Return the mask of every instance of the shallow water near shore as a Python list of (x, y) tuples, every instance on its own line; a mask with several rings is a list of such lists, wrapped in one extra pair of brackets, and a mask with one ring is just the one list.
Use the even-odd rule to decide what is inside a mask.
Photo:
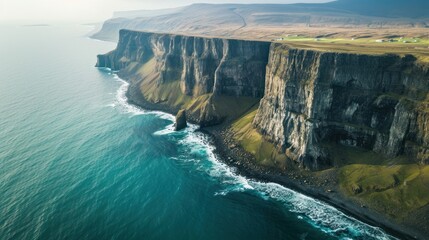
[(106, 69), (95, 69), (96, 55), (113, 49), (115, 44), (91, 40), (84, 35), (92, 29), (85, 26), (69, 25), (42, 27), (1, 26), (0, 51), (0, 186), (0, 239), (367, 239), (393, 239), (381, 230), (362, 223), (321, 202), (273, 183), (264, 183), (243, 177), (217, 159), (207, 138), (193, 126), (182, 132), (173, 132), (173, 116), (164, 113), (145, 111), (127, 103), (125, 94), (128, 84)]

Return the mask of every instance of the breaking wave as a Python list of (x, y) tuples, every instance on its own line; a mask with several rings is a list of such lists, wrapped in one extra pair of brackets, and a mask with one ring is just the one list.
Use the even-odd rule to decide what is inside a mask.
[(197, 169), (202, 171), (215, 181), (219, 182), (222, 186), (222, 190), (214, 193), (213, 194), (221, 197), (233, 192), (249, 192), (258, 196), (267, 201), (274, 201), (280, 203), (289, 211), (296, 214), (297, 218), (308, 223), (326, 233), (334, 237), (341, 239), (374, 239), (383, 240), (395, 238), (385, 233), (382, 229), (368, 225), (352, 217), (348, 216), (337, 209), (327, 204), (272, 182), (263, 182), (247, 178), (237, 173), (236, 169), (227, 165), (219, 160), (215, 153), (215, 148), (210, 142), (208, 137), (202, 133), (197, 131), (198, 126), (192, 125), (184, 131), (179, 133), (174, 131), (174, 116), (163, 112), (153, 111), (147, 111), (128, 103), (126, 94), (129, 84), (115, 75), (115, 79), (122, 83), (117, 92), (115, 101), (111, 106), (119, 109), (122, 113), (131, 114), (131, 116), (147, 114), (155, 115), (160, 118), (168, 120), (172, 122), (163, 129), (153, 133), (153, 135), (167, 135), (184, 134), (183, 138), (179, 140), (179, 144), (185, 147), (186, 151), (193, 153), (196, 157), (192, 159), (173, 158), (177, 161), (192, 161)]

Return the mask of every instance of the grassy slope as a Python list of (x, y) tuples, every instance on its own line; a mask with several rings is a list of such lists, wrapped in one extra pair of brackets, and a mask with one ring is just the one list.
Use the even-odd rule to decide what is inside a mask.
[(274, 167), (278, 167), (282, 169), (286, 169), (286, 156), (279, 153), (273, 144), (265, 140), (261, 134), (253, 127), (252, 123), (255, 116), (257, 112), (257, 107), (255, 107), (252, 109), (242, 117), (234, 122), (231, 127), (233, 134), (234, 139), (248, 152), (254, 155), (258, 163), (265, 166)]
[(345, 194), (359, 200), (369, 207), (385, 213), (392, 217), (400, 220), (404, 218), (410, 213), (429, 204), (429, 166), (422, 166), (408, 160), (403, 157), (399, 157), (394, 159), (388, 159), (373, 152), (360, 149), (342, 146), (330, 145), (327, 148), (334, 161), (338, 164), (340, 190)]
[(259, 99), (248, 97), (216, 96), (212, 94), (207, 94), (196, 97), (189, 96), (182, 93), (179, 79), (175, 80), (171, 80), (162, 84), (158, 84), (159, 76), (155, 69), (155, 58), (143, 65), (134, 63), (130, 64), (127, 71), (136, 74), (138, 79), (144, 79), (140, 86), (141, 91), (147, 101), (164, 105), (177, 109), (186, 109), (189, 114), (197, 116), (208, 114), (217, 117), (221, 119), (232, 120), (240, 117), (251, 108), (259, 103)]

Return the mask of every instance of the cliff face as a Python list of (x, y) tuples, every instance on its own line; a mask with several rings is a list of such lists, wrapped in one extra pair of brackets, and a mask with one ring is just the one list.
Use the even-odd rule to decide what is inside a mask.
[(289, 157), (299, 162), (302, 166), (312, 169), (317, 169), (330, 164), (330, 157), (323, 148), (324, 144), (334, 144), (364, 148), (392, 157), (404, 154), (424, 162), (428, 161), (429, 141), (427, 127), (429, 123), (427, 99), (429, 75), (428, 69), (417, 64), (412, 56), (401, 57), (394, 55), (375, 56), (340, 53), (325, 53), (308, 50), (288, 50), (286, 46), (273, 44), (267, 71), (265, 93), (253, 123), (255, 127), (274, 143)]
[(150, 33), (121, 30), (117, 49), (107, 54), (98, 56), (97, 67), (108, 67), (119, 72), (120, 76), (131, 81), (130, 94), (133, 102), (158, 109), (176, 111), (183, 108), (187, 110), (189, 120), (205, 126), (217, 124), (228, 118), (233, 119), (239, 118), (262, 98), (259, 108), (253, 122), (253, 127), (290, 159), (297, 161), (301, 166), (311, 169), (319, 169), (332, 164), (330, 153), (326, 150), (327, 146), (349, 146), (373, 151), (390, 158), (404, 155), (423, 163), (429, 163), (429, 101), (426, 96), (429, 91), (429, 71), (427, 66), (420, 65), (413, 56), (383, 55), (379, 56), (290, 49), (286, 45), (264, 42), (221, 39)]
[(159, 34), (121, 30), (117, 49), (109, 54), (98, 56), (97, 67), (108, 67), (114, 70), (126, 70), (132, 63), (145, 64), (151, 60), (155, 60), (154, 67), (159, 76), (157, 80), (159, 84), (175, 81), (179, 81), (182, 93), (193, 97), (209, 94), (233, 96), (262, 97), (264, 90), (265, 69), (268, 60), (269, 48), (270, 43), (264, 42), (231, 40), (225, 39), (215, 39), (165, 34)]
[[(232, 155), (238, 166), (256, 165), (257, 172), (265, 167), (291, 173), (292, 178), (315, 181), (313, 186), (329, 192), (333, 191), (360, 199), (359, 203), (398, 219), (409, 218), (410, 226), (427, 227), (427, 221), (416, 220), (415, 215), (426, 216), (429, 197), (427, 189), (429, 178), (429, 166), (421, 166), (429, 163), (429, 66), (418, 61), (413, 56), (352, 54), (292, 49), (286, 45), (274, 43), (208, 38), (137, 32), (122, 30), (117, 49), (107, 54), (98, 56), (97, 66), (110, 68), (118, 72), (119, 76), (129, 81), (128, 100), (145, 108), (175, 113), (181, 109), (186, 110), (186, 119), (204, 127), (224, 122), (227, 129), (218, 135), (223, 150)], [(314, 174), (307, 172), (300, 177), (303, 171), (294, 167), (291, 160), (308, 169), (317, 170), (332, 166), (336, 167)]]
[(129, 98), (136, 103), (151, 108), (173, 112), (186, 108), (189, 120), (204, 126), (219, 124), (226, 119), (236, 118), (245, 113), (249, 108), (258, 103), (264, 92), (266, 66), (268, 59), (270, 43), (266, 42), (234, 40), (139, 32), (125, 30), (121, 30), (119, 43), (116, 50), (104, 55), (98, 55), (97, 67), (107, 67), (118, 72), (121, 77), (130, 80)]

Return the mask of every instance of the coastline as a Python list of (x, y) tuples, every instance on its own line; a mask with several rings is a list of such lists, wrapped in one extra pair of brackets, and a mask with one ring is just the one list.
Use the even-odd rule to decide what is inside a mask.
[(254, 164), (253, 156), (242, 149), (238, 147), (235, 151), (231, 150), (228, 146), (228, 142), (224, 141), (223, 135), (225, 134), (224, 126), (216, 126), (200, 130), (210, 136), (216, 149), (215, 153), (219, 156), (221, 161), (237, 169), (239, 174), (243, 176), (265, 182), (272, 182), (323, 202), (358, 220), (375, 227), (381, 228), (387, 233), (399, 239), (426, 239), (424, 233), (418, 232), (400, 224), (387, 219), (381, 214), (371, 210), (365, 206), (359, 205), (353, 201), (342, 196), (333, 184), (328, 184), (321, 188), (314, 183), (298, 173), (292, 171), (286, 174), (276, 171), (272, 169), (264, 168)]
[[(215, 146), (215, 153), (219, 156), (219, 160), (228, 165), (236, 168), (238, 173), (243, 176), (265, 182), (272, 182), (323, 202), (358, 220), (375, 227), (381, 228), (387, 233), (399, 239), (427, 239), (425, 233), (410, 228), (402, 224), (394, 222), (381, 214), (376, 212), (345, 197), (339, 193), (338, 185), (331, 179), (321, 185), (314, 181), (314, 179), (309, 180), (308, 176), (301, 175), (302, 171), (299, 172), (295, 171), (285, 172), (256, 165), (253, 156), (240, 147), (229, 148), (231, 141), (228, 141), (228, 122), (222, 124), (210, 127), (203, 127), (198, 130), (209, 136), (213, 145)], [(139, 88), (139, 82), (131, 82), (126, 93), (128, 103), (138, 106), (144, 109), (160, 111), (175, 115), (180, 109), (173, 108), (166, 105), (157, 104), (146, 101), (142, 95)], [(188, 122), (195, 123), (192, 119), (188, 119)]]

